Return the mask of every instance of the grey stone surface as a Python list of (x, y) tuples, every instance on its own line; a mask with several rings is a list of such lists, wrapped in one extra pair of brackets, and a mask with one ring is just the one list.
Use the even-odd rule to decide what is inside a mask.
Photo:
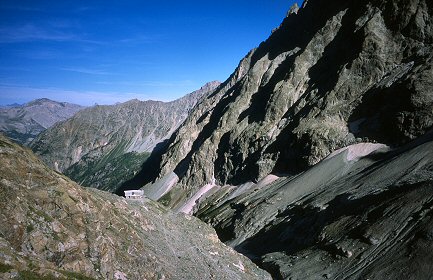
[(433, 225), (433, 131), (428, 134), (398, 149), (392, 150), (379, 150), (360, 157), (353, 157), (359, 150), (359, 144), (351, 146), (330, 158), (324, 160), (297, 176), (283, 176), (264, 187), (257, 186), (231, 199), (217, 192), (203, 201), (197, 215), (215, 228), (222, 241), (249, 257), (272, 274), (275, 279), (430, 279), (432, 271), (430, 262), (433, 246), (429, 233)]

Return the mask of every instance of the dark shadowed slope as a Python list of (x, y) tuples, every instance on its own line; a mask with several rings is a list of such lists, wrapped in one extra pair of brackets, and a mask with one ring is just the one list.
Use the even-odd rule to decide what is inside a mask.
[(198, 216), (213, 225), (221, 239), (258, 263), (272, 273), (278, 279), (430, 279), (433, 272), (431, 262), (433, 248), (433, 132), (399, 149), (391, 151), (385, 147), (373, 147), (369, 144), (359, 144), (351, 146), (330, 158), (325, 159), (308, 170), (294, 177), (281, 177), (265, 187), (254, 186), (239, 196), (232, 198), (216, 194), (203, 203)]

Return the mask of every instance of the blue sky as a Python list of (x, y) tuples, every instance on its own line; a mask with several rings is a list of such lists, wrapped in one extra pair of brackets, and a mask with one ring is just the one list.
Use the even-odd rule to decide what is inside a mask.
[(146, 1), (128, 0), (96, 1), (0, 0), (0, 105), (25, 102), (42, 97), (86, 105), (122, 102), (134, 98), (145, 100), (149, 99), (169, 101), (195, 90), (208, 81), (217, 80), (223, 81), (233, 72), (239, 61), (247, 52), (269, 36), (272, 29), (278, 26), (294, 1), (276, 0), (225, 1)]

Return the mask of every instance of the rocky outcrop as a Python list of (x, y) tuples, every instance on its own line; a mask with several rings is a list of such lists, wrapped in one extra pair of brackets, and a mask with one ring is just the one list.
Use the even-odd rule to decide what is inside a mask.
[(197, 214), (203, 220), (213, 225), (222, 241), (248, 256), (271, 273), (275, 279), (431, 279), (433, 212), (433, 130), (430, 133), (398, 149), (392, 150), (381, 144), (361, 143), (353, 145), (339, 151), (297, 176), (270, 177), (264, 188), (260, 183), (251, 185), (244, 193), (227, 195), (230, 187), (225, 187), (205, 200)]
[(0, 279), (198, 279), (270, 279), (269, 275), (255, 266), (251, 261), (220, 242), (213, 229), (196, 218), (170, 212), (155, 202), (146, 199), (142, 201), (130, 201), (106, 192), (81, 187), (64, 176), (49, 169), (27, 149), (20, 147), (0, 135), (0, 224)]
[(38, 99), (23, 105), (18, 105), (16, 104), (12, 106), (0, 107), (0, 131), (15, 141), (22, 144), (28, 144), (39, 134), (56, 123), (68, 119), (84, 107), (79, 105), (62, 102), (58, 102), (47, 99)]
[(162, 142), (168, 139), (185, 119), (189, 112), (204, 95), (214, 90), (221, 83), (217, 82), (210, 82), (198, 90), (172, 102), (148, 101), (133, 100), (120, 104), (108, 106), (95, 106), (81, 111), (72, 118), (53, 127), (43, 133), (30, 144), (32, 150), (41, 157), (43, 161), (56, 170), (65, 174), (82, 185), (107, 190), (114, 191), (124, 182), (137, 173), (152, 151)]
[(169, 148), (163, 156), (155, 184), (143, 188), (152, 199), (159, 199), (177, 210), (197, 200), (197, 195), (205, 186), (214, 185), (204, 193), (203, 197), (226, 185), (240, 185), (250, 182), (258, 182), (270, 174), (296, 174), (316, 164), (337, 149), (361, 142), (382, 143), (392, 147), (397, 147), (425, 133), (433, 124), (433, 91), (432, 46), (433, 40), (432, 3), (426, 0), (370, 1), (334, 1), (330, 2), (310, 0), (299, 11), (290, 13), (268, 39), (244, 58), (235, 72), (215, 93), (208, 95), (197, 105), (169, 143)]

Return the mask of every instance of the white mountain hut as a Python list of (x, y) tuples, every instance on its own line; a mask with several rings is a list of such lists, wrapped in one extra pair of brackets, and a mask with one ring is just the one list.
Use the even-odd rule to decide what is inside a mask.
[(143, 199), (144, 195), (144, 191), (142, 190), (126, 190), (125, 192), (124, 190), (125, 196), (128, 199)]

